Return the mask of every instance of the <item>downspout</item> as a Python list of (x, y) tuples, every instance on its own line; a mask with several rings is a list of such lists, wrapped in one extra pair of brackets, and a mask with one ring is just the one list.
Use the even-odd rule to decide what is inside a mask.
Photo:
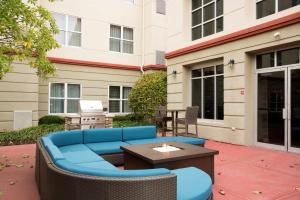
[(141, 73), (144, 74), (144, 69), (143, 69), (145, 62), (145, 57), (144, 59), (145, 55), (145, 21), (144, 23), (145, 17), (145, 7), (144, 2), (146, 1), (142, 0), (142, 57), (140, 69)]

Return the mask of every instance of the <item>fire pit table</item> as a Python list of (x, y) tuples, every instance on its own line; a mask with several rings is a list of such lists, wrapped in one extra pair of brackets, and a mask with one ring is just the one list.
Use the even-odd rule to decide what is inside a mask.
[(124, 152), (124, 169), (138, 169), (161, 168), (174, 169), (186, 167), (196, 167), (204, 171), (209, 175), (214, 183), (214, 155), (220, 153), (216, 150), (212, 150), (194, 145), (177, 142), (167, 142), (165, 143), (154, 143), (148, 144), (134, 145), (122, 146), (121, 148)]

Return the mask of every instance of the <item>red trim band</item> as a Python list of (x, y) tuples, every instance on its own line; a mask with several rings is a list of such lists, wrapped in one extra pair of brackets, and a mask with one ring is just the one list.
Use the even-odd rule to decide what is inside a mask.
[(248, 28), (226, 35), (213, 39), (183, 48), (167, 53), (165, 57), (167, 59), (173, 58), (190, 53), (209, 48), (215, 46), (238, 40), (244, 38), (259, 34), (265, 32), (286, 26), (300, 22), (300, 12), (298, 12), (293, 14), (277, 19), (258, 25)]
[[(107, 63), (100, 62), (88, 61), (79, 60), (62, 58), (52, 57), (48, 57), (49, 61), (54, 62), (52, 63), (57, 63), (73, 65), (77, 65), (93, 67), (107, 68), (118, 69), (127, 70), (140, 71), (140, 66), (128, 65), (119, 64)], [(153, 70), (165, 70), (166, 68), (166, 66), (162, 65), (148, 65), (144, 66), (144, 68), (145, 71), (152, 69)]]

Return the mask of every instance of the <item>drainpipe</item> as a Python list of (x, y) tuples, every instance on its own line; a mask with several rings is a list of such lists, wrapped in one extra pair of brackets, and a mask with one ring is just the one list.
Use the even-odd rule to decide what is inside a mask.
[(145, 62), (145, 57), (144, 59), (145, 55), (145, 21), (144, 23), (145, 17), (145, 4), (144, 6), (145, 1), (143, 0), (142, 1), (142, 58), (140, 70), (143, 75), (144, 73), (144, 69), (143, 69)]

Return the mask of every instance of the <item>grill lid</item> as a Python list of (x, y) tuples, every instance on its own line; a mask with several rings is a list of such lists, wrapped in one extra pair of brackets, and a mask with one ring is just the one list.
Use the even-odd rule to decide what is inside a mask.
[(103, 106), (101, 101), (89, 100), (80, 100), (80, 107), (81, 113), (92, 113), (103, 112)]

